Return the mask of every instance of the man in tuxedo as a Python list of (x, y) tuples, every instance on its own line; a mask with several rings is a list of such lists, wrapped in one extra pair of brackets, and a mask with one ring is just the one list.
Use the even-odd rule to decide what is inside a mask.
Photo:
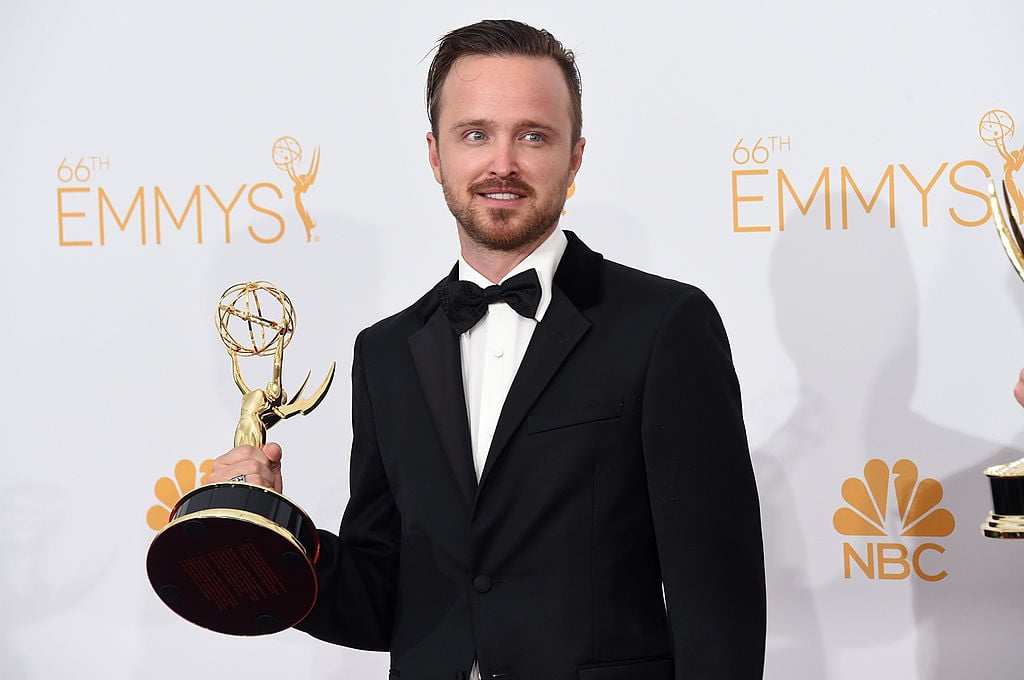
[[(392, 678), (403, 680), (500, 679), (535, 680), (753, 680), (762, 676), (765, 638), (765, 585), (758, 499), (742, 419), (739, 390), (724, 329), (713, 304), (699, 289), (612, 263), (558, 227), (562, 206), (583, 157), (581, 86), (573, 55), (548, 33), (514, 21), (486, 21), (454, 30), (442, 39), (428, 75), (428, 159), (457, 225), (462, 254), (451, 273), (413, 305), (363, 331), (356, 340), (353, 371), (353, 436), (349, 500), (338, 535), (321, 530), (318, 603), (298, 628), (331, 643), (392, 652)], [(280, 446), (238, 447), (217, 459), (209, 481), (243, 478), (281, 490)]]

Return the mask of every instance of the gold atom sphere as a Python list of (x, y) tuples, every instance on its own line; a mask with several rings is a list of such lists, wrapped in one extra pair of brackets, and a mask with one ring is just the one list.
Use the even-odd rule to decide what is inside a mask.
[(295, 310), (288, 296), (275, 285), (266, 281), (238, 283), (224, 291), (218, 303), (216, 313), (216, 324), (221, 338), (229, 352), (242, 356), (264, 356), (271, 353), (281, 342), (286, 347), (294, 332), (296, 320)]

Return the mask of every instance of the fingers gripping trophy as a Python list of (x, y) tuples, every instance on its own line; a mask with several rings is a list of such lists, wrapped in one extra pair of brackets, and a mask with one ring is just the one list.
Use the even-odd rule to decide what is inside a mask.
[[(316, 600), (317, 584), (314, 566), (319, 552), (318, 535), (309, 516), (290, 500), (270, 488), (246, 483), (243, 475), (226, 482), (205, 485), (183, 496), (171, 511), (170, 521), (154, 538), (147, 557), (147, 569), (152, 586), (168, 607), (191, 622), (214, 631), (237, 635), (259, 635), (277, 632), (300, 622), (308, 613)], [(333, 362), (321, 385), (308, 397), (301, 396), (310, 376), (309, 372), (290, 401), (282, 385), (283, 354), (294, 333), (296, 314), (290, 299), (277, 287), (265, 281), (236, 284), (224, 292), (217, 306), (216, 321), (219, 334), (230, 356), (235, 384), (243, 395), (233, 445), (263, 447), (267, 429), (283, 419), (311, 412), (325, 397), (335, 373)], [(239, 358), (274, 357), (270, 379), (263, 388), (250, 388), (242, 376)]]

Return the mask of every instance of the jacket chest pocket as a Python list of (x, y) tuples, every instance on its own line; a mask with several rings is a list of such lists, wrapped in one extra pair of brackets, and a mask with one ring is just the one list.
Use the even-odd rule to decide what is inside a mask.
[(623, 398), (619, 396), (613, 396), (594, 401), (589, 401), (578, 404), (568, 404), (562, 407), (532, 413), (528, 416), (526, 426), (528, 434), (532, 434), (620, 418), (623, 412)]

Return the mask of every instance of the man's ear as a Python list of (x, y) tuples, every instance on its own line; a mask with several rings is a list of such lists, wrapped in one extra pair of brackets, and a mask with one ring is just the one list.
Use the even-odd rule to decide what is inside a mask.
[(574, 146), (571, 156), (570, 163), (570, 169), (568, 185), (571, 187), (575, 180), (575, 177), (581, 166), (582, 162), (586, 139), (581, 137)]
[(428, 132), (426, 136), (428, 147), (428, 160), (434, 174), (435, 179), (439, 184), (442, 182), (441, 175), (441, 169), (437, 139), (432, 132)]

